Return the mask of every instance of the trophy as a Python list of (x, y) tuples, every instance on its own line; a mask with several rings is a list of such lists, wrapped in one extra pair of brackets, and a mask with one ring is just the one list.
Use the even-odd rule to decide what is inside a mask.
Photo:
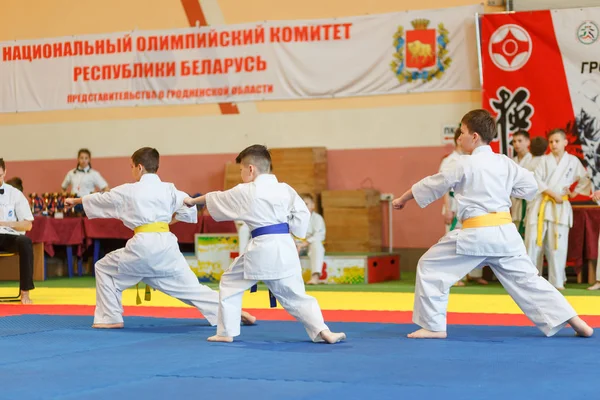
[(37, 193), (33, 192), (29, 196), (31, 200), (31, 206), (32, 214), (35, 215), (41, 215), (44, 207), (44, 200)]
[(44, 216), (48, 216), (49, 214), (49, 210), (50, 194), (46, 192), (47, 193), (44, 193), (42, 197), (43, 199), (43, 204), (42, 215)]
[(63, 194), (55, 193), (54, 192), (55, 200), (55, 205), (54, 218), (60, 219), (64, 218), (65, 212), (65, 204)]

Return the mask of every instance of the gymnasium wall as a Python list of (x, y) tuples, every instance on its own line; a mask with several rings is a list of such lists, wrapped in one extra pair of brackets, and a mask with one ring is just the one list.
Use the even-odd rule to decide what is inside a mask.
[[(328, 176), (330, 189), (353, 189), (371, 187), (398, 195), (422, 176), (436, 171), (442, 158), (449, 151), (440, 143), (443, 125), (455, 124), (467, 110), (480, 107), (480, 92), (439, 92), (432, 93), (323, 100), (277, 101), (236, 104), (226, 116), (217, 104), (190, 106), (176, 106), (75, 110), (30, 113), (0, 114), (1, 156), (7, 161), (8, 177), (19, 176), (23, 179), (26, 192), (56, 191), (68, 170), (74, 167), (77, 148), (86, 147), (93, 151), (93, 167), (100, 171), (112, 186), (131, 181), (128, 155), (141, 146), (156, 146), (163, 156), (160, 171), (163, 179), (175, 182), (178, 187), (191, 193), (222, 189), (225, 163), (248, 144), (260, 143), (272, 147), (322, 146), (328, 147)], [(27, 0), (3, 0), (0, 15), (0, 41), (132, 30), (166, 29), (189, 26), (188, 15), (195, 0)], [(201, 10), (209, 24), (230, 24), (264, 20), (314, 19), (476, 4), (474, 0), (380, 0), (373, 2), (338, 0), (251, 0), (201, 0)], [(403, 212), (395, 213), (393, 246), (399, 248), (425, 248), (434, 243), (444, 232), (440, 203), (422, 211), (413, 203)]]

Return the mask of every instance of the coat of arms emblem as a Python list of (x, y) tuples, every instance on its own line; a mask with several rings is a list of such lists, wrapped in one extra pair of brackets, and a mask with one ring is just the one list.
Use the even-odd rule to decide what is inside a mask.
[(439, 79), (450, 66), (452, 60), (448, 55), (448, 51), (447, 46), (449, 42), (448, 33), (442, 22), (438, 25), (437, 30), (428, 28), (430, 21), (426, 19), (417, 19), (410, 22), (414, 29), (406, 31), (406, 35), (401, 25), (394, 36), (394, 46), (396, 50), (393, 61), (390, 66), (400, 82), (409, 82), (420, 80), (427, 82), (435, 78)]

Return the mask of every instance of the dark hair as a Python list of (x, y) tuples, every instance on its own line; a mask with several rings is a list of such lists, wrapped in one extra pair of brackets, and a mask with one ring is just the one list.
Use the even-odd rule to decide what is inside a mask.
[(4, 161), (3, 158), (0, 158), (0, 168), (5, 171), (6, 170), (6, 166)]
[(556, 128), (551, 130), (547, 133), (547, 138), (550, 139), (550, 137), (556, 134), (561, 134), (565, 140), (567, 137), (565, 130), (560, 128)]
[(14, 177), (4, 182), (14, 187), (22, 192), (23, 192), (23, 183), (21, 178), (17, 177)]
[[(89, 166), (91, 168), (92, 168), (91, 159), (91, 153), (89, 149), (85, 148), (81, 148), (78, 152), (77, 158), (79, 158), (82, 153), (87, 154), (90, 159)], [(77, 162), (76, 170), (78, 167), (79, 169), (79, 162)]]
[(521, 130), (519, 130), (513, 134), (513, 138), (517, 136), (522, 136), (528, 140), (530, 140), (530, 135), (527, 131)]
[(484, 143), (489, 144), (497, 135), (496, 121), (487, 110), (477, 109), (469, 112), (462, 118), (461, 123), (466, 125), (470, 133), (478, 133)]
[(457, 145), (457, 141), (460, 136), (462, 133), (461, 129), (460, 128), (460, 124), (456, 129), (454, 133), (454, 144)]
[(260, 173), (271, 173), (271, 157), (270, 153), (266, 147), (261, 145), (253, 145), (248, 147), (238, 154), (235, 160), (237, 164), (249, 164), (253, 165), (257, 168)]
[(313, 195), (309, 193), (304, 193), (299, 196), (304, 200), (309, 199), (314, 203), (315, 201)]
[(159, 168), (159, 152), (155, 148), (147, 147), (143, 147), (134, 152), (131, 158), (132, 161), (135, 166), (142, 165), (148, 173), (156, 173)]
[(534, 137), (531, 141), (530, 150), (532, 155), (535, 156), (541, 156), (545, 154), (548, 146), (548, 142), (545, 138), (541, 136), (536, 136), (538, 137)]

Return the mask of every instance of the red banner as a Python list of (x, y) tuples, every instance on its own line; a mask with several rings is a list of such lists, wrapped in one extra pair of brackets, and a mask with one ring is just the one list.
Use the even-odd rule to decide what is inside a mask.
[(600, 43), (598, 39), (598, 25), (588, 18), (596, 16), (600, 21), (600, 8), (584, 11), (578, 10), (551, 10), (483, 15), (480, 19), (481, 58), (483, 75), (483, 86), (482, 107), (497, 117), (498, 137), (491, 145), (496, 151), (512, 156), (511, 140), (514, 133), (520, 130), (527, 130), (532, 137), (545, 136), (551, 129), (558, 128), (565, 130), (569, 141), (566, 151), (579, 157), (593, 177), (595, 183), (600, 183), (599, 163), (597, 159), (600, 147), (600, 71), (595, 61), (600, 53)]

